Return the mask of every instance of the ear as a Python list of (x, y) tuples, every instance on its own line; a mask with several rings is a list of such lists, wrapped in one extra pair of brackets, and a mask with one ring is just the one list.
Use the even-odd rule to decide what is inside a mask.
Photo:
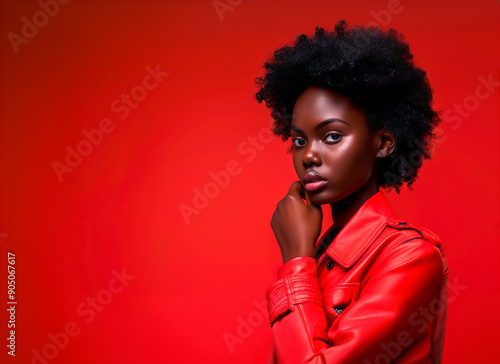
[(385, 129), (383, 129), (378, 132), (379, 136), (379, 148), (377, 154), (377, 158), (385, 158), (392, 154), (394, 150), (396, 145), (396, 141), (394, 136)]

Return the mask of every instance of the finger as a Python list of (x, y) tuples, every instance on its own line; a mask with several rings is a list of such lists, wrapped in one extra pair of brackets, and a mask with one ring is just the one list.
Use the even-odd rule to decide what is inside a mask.
[(305, 193), (305, 196), (307, 204), (308, 207), (313, 208), (321, 209), (321, 207), (312, 202), (312, 201), (309, 194), (304, 189)]
[(298, 196), (300, 195), (300, 191), (301, 185), (300, 181), (296, 181), (294, 182), (293, 182), (288, 192), (288, 194), (292, 195), (296, 195)]
[(299, 192), (302, 199), (306, 200), (305, 190), (302, 184)]
[(307, 206), (310, 207), (311, 207), (312, 203), (312, 202), (308, 193), (306, 193), (308, 192), (304, 190), (306, 202), (307, 202)]

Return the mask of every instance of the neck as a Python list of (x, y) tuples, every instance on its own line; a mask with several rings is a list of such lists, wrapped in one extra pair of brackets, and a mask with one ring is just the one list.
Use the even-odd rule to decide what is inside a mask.
[(379, 191), (378, 181), (370, 179), (365, 185), (352, 194), (337, 202), (330, 204), (332, 213), (333, 222), (335, 227), (343, 227), (363, 204), (371, 197)]

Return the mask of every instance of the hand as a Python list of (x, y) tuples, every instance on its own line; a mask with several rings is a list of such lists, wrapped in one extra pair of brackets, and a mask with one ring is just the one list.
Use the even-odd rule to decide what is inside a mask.
[[(281, 250), (282, 257), (284, 263), (293, 258), (300, 256), (309, 256), (313, 257), (315, 252), (315, 244), (321, 231), (322, 219), (322, 212), (321, 207), (312, 203), (309, 196), (302, 186), (300, 181), (295, 181), (291, 186), (287, 194), (278, 204), (271, 221), (271, 225)], [(306, 197), (307, 205), (303, 201), (301, 195)]]

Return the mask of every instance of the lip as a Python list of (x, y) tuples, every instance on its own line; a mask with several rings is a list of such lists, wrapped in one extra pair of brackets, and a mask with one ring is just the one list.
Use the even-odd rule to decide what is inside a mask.
[(302, 180), (303, 182), (304, 189), (305, 189), (310, 192), (313, 192), (318, 190), (324, 186), (327, 182), (328, 181), (316, 172), (312, 171), (308, 171), (310, 172), (305, 173)]

